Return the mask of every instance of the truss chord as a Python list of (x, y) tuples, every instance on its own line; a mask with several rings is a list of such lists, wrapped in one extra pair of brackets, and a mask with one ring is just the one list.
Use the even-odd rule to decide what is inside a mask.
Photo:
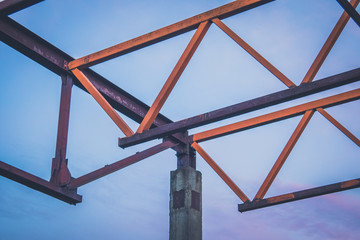
[(316, 110), (321, 114), (328, 120), (336, 127), (342, 132), (349, 138), (357, 145), (360, 147), (360, 140), (348, 130), (334, 118), (327, 112), (322, 108), (317, 108)]
[(262, 199), (265, 195), (275, 179), (280, 170), (284, 164), (301, 135), (309, 122), (315, 111), (313, 110), (308, 110), (310, 111), (306, 111), (303, 117), (296, 128), (292, 135), (288, 141), (285, 147), (276, 161), (274, 165), (261, 186), (254, 199)]
[(232, 180), (216, 163), (205, 151), (198, 143), (194, 142), (192, 145), (192, 146), (202, 157), (220, 177), (232, 190), (243, 202), (251, 201), (249, 199), (240, 189)]
[(189, 136), (189, 141), (200, 142), (205, 141), (242, 131), (256, 127), (271, 123), (293, 117), (298, 116), (304, 113), (309, 110), (315, 109), (320, 107), (325, 108), (333, 106), (360, 99), (360, 89), (354, 90), (332, 96), (310, 102), (292, 107), (274, 112), (242, 121), (231, 124), (213, 129), (202, 132)]
[(43, 1), (45, 0), (6, 0), (4, 1), (0, 1), (0, 16), (4, 16), (12, 14), (16, 12), (24, 9), (31, 6)]
[(82, 201), (82, 196), (77, 194), (76, 189), (71, 189), (63, 187), (60, 187), (49, 182), (32, 174), (26, 172), (8, 164), (0, 161), (0, 175), (7, 178), (38, 191), (65, 202), (74, 205)]
[[(327, 57), (338, 38), (345, 27), (350, 18), (350, 16), (345, 12), (344, 12), (335, 26), (330, 34), (328, 38), (315, 59), (302, 81), (302, 84), (312, 82), (315, 77), (323, 63)], [(351, 4), (356, 8), (359, 4), (360, 0), (351, 0)]]
[(197, 30), (174, 68), (149, 110), (140, 125), (137, 131), (139, 133), (149, 129), (157, 115), (175, 86), (181, 75), (185, 69), (191, 59), (197, 48), (200, 44), (211, 24), (212, 23), (208, 21), (200, 24), (199, 28)]
[(213, 18), (218, 18), (223, 19), (265, 4), (275, 0), (243, 0), (241, 1), (234, 1), (219, 7), (168, 26), (143, 35), (122, 43), (72, 61), (68, 63), (69, 69), (88, 67), (111, 59), (137, 50), (179, 35), (195, 29), (203, 22), (209, 21)]
[(360, 178), (351, 180), (323, 186), (290, 193), (264, 199), (257, 200), (250, 202), (243, 203), (238, 205), (238, 209), (240, 212), (244, 212), (257, 209), (276, 205), (299, 200), (315, 197), (327, 194), (348, 190), (360, 187)]
[(360, 16), (358, 12), (355, 9), (347, 0), (337, 0), (337, 1), (343, 8), (348, 14), (356, 23), (360, 28)]
[(288, 89), (239, 103), (202, 114), (175, 122), (167, 124), (151, 129), (140, 134), (135, 134), (130, 137), (119, 139), (119, 146), (123, 148), (129, 147), (141, 143), (158, 138), (165, 137), (171, 134), (188, 130), (197, 127), (205, 125), (250, 112), (302, 97), (337, 87), (360, 80), (360, 68), (332, 76), (309, 83), (298, 86), (294, 88)]
[(240, 46), (246, 51), (275, 76), (288, 87), (291, 88), (297, 86), (281, 72), (268, 61), (254, 49), (241, 38), (226, 25), (220, 20), (220, 19), (216, 18), (211, 20), (231, 38)]
[(73, 73), (76, 77), (83, 85), (99, 104), (115, 123), (123, 132), (126, 136), (130, 136), (134, 134), (133, 132), (123, 119), (120, 117), (112, 107), (101, 94), (94, 86), (90, 81), (81, 71), (77, 69), (73, 69), (72, 71)]
[(115, 172), (121, 169), (154, 155), (177, 145), (177, 144), (167, 141), (162, 143), (140, 152), (121, 160), (89, 173), (75, 179), (71, 182), (70, 187), (75, 188), (82, 186), (98, 179), (105, 176)]

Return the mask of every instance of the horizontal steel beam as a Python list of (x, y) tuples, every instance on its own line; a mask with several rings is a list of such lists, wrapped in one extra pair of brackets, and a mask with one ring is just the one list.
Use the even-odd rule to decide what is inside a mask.
[(5, 1), (0, 1), (0, 16), (4, 16), (9, 15), (16, 12), (21, 10), (38, 3), (43, 1), (45, 0), (3, 0)]
[(119, 44), (75, 60), (68, 64), (69, 69), (84, 67), (88, 67), (137, 50), (162, 41), (171, 38), (198, 28), (201, 23), (216, 18), (223, 19), (256, 7), (274, 0), (238, 0), (219, 7), (198, 15), (192, 17), (168, 26)]
[(284, 109), (263, 115), (242, 121), (209, 130), (203, 132), (197, 133), (189, 137), (189, 141), (200, 142), (206, 141), (224, 136), (246, 130), (261, 126), (297, 116), (301, 115), (310, 110), (314, 110), (318, 108), (325, 108), (335, 106), (360, 99), (360, 89), (357, 89), (343, 93), (320, 99), (315, 101), (309, 102), (292, 107)]
[(295, 192), (277, 196), (265, 199), (252, 201), (253, 202), (247, 202), (238, 205), (238, 209), (240, 212), (244, 212), (271, 206), (285, 203), (314, 197), (323, 195), (342, 191), (356, 188), (360, 188), (360, 178), (352, 180), (337, 183), (323, 186)]
[(348, 14), (356, 23), (360, 28), (360, 16), (359, 14), (351, 4), (346, 0), (337, 0), (337, 1), (343, 8)]
[[(20, 52), (56, 74), (61, 75), (71, 74), (65, 66), (65, 63), (73, 60), (73, 58), (21, 25), (15, 21), (8, 17), (0, 17), (0, 40), (16, 50)], [(95, 72), (89, 69), (82, 69), (85, 75), (112, 106), (112, 107), (138, 123), (142, 121), (150, 107)], [(159, 114), (153, 123), (153, 127), (162, 125), (173, 122), (171, 120), (160, 114)], [(177, 134), (176, 139), (181, 142), (185, 141), (183, 136), (181, 134)], [(85, 91), (85, 89), (79, 81), (75, 80), (74, 84)]]
[(197, 127), (219, 121), (232, 117), (250, 112), (271, 106), (281, 103), (299, 98), (330, 89), (360, 80), (360, 68), (312, 82), (300, 85), (300, 86), (267, 95), (230, 106), (206, 113), (151, 129), (140, 134), (135, 134), (130, 137), (119, 139), (119, 146), (124, 148), (158, 138), (164, 137), (174, 133), (188, 130)]
[(77, 190), (75, 189), (63, 188), (52, 184), (47, 181), (36, 176), (28, 173), (10, 165), (0, 161), (0, 175), (17, 182), (33, 189), (41, 192), (53, 197), (70, 204), (74, 205), (82, 201), (82, 196), (77, 194)]
[(96, 180), (107, 175), (117, 171), (130, 165), (145, 159), (156, 154), (172, 147), (176, 145), (175, 144), (171, 142), (167, 141), (160, 144), (145, 150), (137, 153), (124, 159), (111, 164), (82, 176), (73, 180), (70, 185), (71, 187), (76, 188)]

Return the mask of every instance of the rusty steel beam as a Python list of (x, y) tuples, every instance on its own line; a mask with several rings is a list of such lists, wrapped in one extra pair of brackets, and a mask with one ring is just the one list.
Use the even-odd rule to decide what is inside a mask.
[(360, 16), (358, 12), (355, 9), (347, 0), (337, 0), (337, 1), (343, 8), (348, 14), (356, 23), (360, 28)]
[(84, 74), (83, 72), (77, 69), (73, 69), (72, 71), (73, 73), (76, 77), (82, 84), (98, 103), (114, 122), (122, 131), (126, 136), (130, 136), (134, 134), (130, 127), (126, 124), (126, 123), (117, 113), (96, 88), (91, 82)]
[[(62, 75), (71, 74), (65, 66), (65, 63), (75, 59), (32, 32), (15, 21), (8, 17), (0, 17), (0, 40), (11, 47), (58, 75)], [(83, 69), (82, 71), (97, 89), (114, 108), (136, 122), (141, 123), (150, 107), (100, 75), (90, 69)], [(159, 114), (153, 123), (153, 127), (171, 123), (173, 122), (161, 114)], [(181, 134), (177, 134), (170, 139), (177, 142), (185, 142), (184, 136)], [(85, 91), (87, 91), (75, 77), (74, 85), (75, 85)]]
[(211, 24), (211, 22), (207, 21), (206, 22), (202, 22), (195, 33), (181, 56), (173, 70), (150, 108), (148, 112), (144, 118), (137, 131), (138, 134), (144, 131), (149, 129), (171, 92), (175, 86), (181, 75), (190, 61), (193, 55), (203, 39)]
[(269, 62), (261, 55), (234, 32), (219, 19), (217, 18), (211, 20), (223, 31), (231, 38), (240, 46), (246, 51), (275, 76), (288, 87), (291, 88), (296, 86), (294, 83), (275, 67)]
[(299, 86), (274, 93), (250, 100), (230, 106), (182, 120), (146, 131), (140, 134), (135, 134), (131, 137), (119, 139), (119, 146), (124, 148), (158, 138), (164, 137), (174, 133), (184, 131), (232, 117), (250, 112), (302, 97), (340, 86), (360, 80), (360, 68), (350, 71), (305, 84)]
[(70, 204), (74, 205), (82, 201), (82, 196), (77, 194), (76, 189), (70, 189), (61, 187), (54, 185), (49, 182), (34, 175), (28, 173), (10, 165), (1, 161), (0, 162), (0, 175), (7, 178), (24, 185), (28, 187), (46, 194), (53, 197)]
[(249, 199), (241, 190), (232, 180), (216, 163), (205, 151), (200, 145), (195, 142), (192, 145), (192, 146), (202, 157), (210, 166), (220, 177), (231, 189), (243, 202), (251, 201)]
[(176, 23), (143, 35), (122, 43), (113, 46), (75, 60), (68, 64), (69, 69), (84, 67), (88, 67), (137, 50), (176, 36), (198, 28), (201, 23), (216, 18), (223, 19), (229, 17), (256, 7), (272, 1), (274, 0), (238, 0), (211, 10)]
[(199, 133), (189, 136), (189, 141), (200, 142), (209, 140), (231, 134), (242, 131), (261, 126), (286, 119), (304, 114), (307, 111), (312, 110), (318, 108), (325, 108), (342, 104), (348, 102), (354, 101), (360, 99), (360, 89), (356, 89), (354, 90), (339, 94), (324, 98), (314, 101), (292, 107), (267, 114), (256, 117), (224, 126), (213, 129)]
[[(302, 83), (308, 83), (312, 81), (315, 77), (335, 43), (345, 27), (350, 18), (350, 16), (345, 12), (344, 12), (337, 23), (327, 39), (325, 43), (318, 54), (302, 81)], [(351, 4), (356, 8), (359, 4), (360, 0), (351, 0)]]
[(68, 75), (63, 75), (62, 77), (59, 115), (58, 122), (58, 126), (56, 147), (55, 156), (52, 160), (52, 164), (50, 182), (57, 185), (61, 186), (65, 186), (69, 183), (71, 179), (71, 175), (69, 170), (67, 166), (66, 151), (67, 147), (68, 131), (70, 111), (71, 95), (72, 91), (73, 81), (72, 77)]
[(308, 124), (315, 111), (314, 110), (310, 110), (304, 113), (304, 115), (285, 147), (276, 161), (274, 165), (266, 178), (261, 186), (254, 199), (262, 199), (265, 195), (276, 177), (294, 147), (298, 140)]
[(352, 180), (337, 183), (323, 186), (309, 189), (295, 192), (272, 197), (266, 199), (256, 200), (251, 202), (247, 202), (238, 205), (238, 209), (240, 212), (244, 212), (271, 206), (299, 200), (315, 197), (327, 194), (348, 190), (360, 187), (360, 178)]
[(116, 162), (94, 171), (75, 179), (71, 182), (70, 187), (77, 188), (93, 181), (110, 174), (128, 166), (149, 157), (175, 146), (175, 144), (169, 141), (166, 141), (162, 143), (150, 148), (143, 151), (137, 153), (122, 160)]
[(348, 137), (357, 145), (360, 147), (360, 140), (355, 136), (341, 124), (329, 114), (322, 108), (318, 108), (317, 111), (321, 114), (327, 119), (336, 127)]
[(36, 4), (45, 0), (3, 0), (5, 1), (0, 1), (0, 16), (6, 16)]

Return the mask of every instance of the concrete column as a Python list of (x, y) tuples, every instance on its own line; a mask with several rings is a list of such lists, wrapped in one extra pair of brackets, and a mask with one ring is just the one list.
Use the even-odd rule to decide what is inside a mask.
[[(171, 171), (170, 203), (170, 240), (202, 240), (202, 195), (201, 172), (197, 171), (189, 165), (194, 165), (190, 163), (195, 161), (192, 159), (188, 165), (178, 165), (178, 169), (174, 171)], [(184, 154), (178, 155), (178, 160), (184, 160)], [(192, 154), (191, 159), (196, 155)]]

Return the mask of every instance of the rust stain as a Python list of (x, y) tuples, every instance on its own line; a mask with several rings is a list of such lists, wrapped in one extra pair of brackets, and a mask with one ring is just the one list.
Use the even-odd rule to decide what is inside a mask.
[(341, 188), (346, 188), (354, 186), (358, 184), (359, 184), (360, 180), (351, 180), (346, 182), (342, 184), (341, 183)]
[(280, 196), (267, 199), (267, 202), (270, 203), (274, 203), (283, 201), (291, 199), (294, 199), (295, 198), (294, 194), (290, 193), (291, 194), (288, 194)]

